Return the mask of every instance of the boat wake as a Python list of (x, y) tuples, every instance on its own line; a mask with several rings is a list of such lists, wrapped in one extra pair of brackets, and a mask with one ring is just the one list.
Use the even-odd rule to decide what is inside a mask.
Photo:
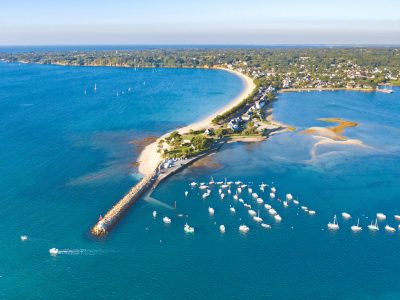
[(81, 249), (58, 249), (57, 255), (84, 255), (89, 256), (103, 254), (107, 252), (103, 250), (99, 250)]

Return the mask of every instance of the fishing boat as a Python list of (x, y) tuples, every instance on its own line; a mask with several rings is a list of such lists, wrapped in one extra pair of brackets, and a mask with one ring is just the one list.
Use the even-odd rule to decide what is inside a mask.
[(246, 233), (250, 231), (248, 230), (250, 230), (248, 226), (244, 225), (240, 225), (239, 227), (239, 231), (243, 233)]
[(290, 194), (286, 194), (286, 200), (289, 201), (293, 200), (293, 198), (292, 194), (288, 193)]
[(254, 221), (258, 222), (262, 222), (263, 220), (259, 215), (259, 209), (258, 211), (257, 216), (255, 216), (253, 217)]
[(362, 231), (362, 227), (359, 226), (359, 217), (357, 220), (357, 225), (355, 225), (351, 226), (351, 230), (354, 232), (358, 232)]
[(60, 251), (56, 248), (51, 248), (50, 250), (49, 248), (49, 253), (54, 256), (56, 256), (59, 252)]
[(28, 236), (27, 235), (23, 235), (20, 237), (21, 241), (27, 241), (28, 240)]
[(385, 227), (385, 230), (388, 232), (394, 232), (397, 230), (395, 228), (390, 226), (390, 225), (387, 224)]
[(376, 216), (379, 221), (381, 221), (386, 220), (386, 215), (382, 213), (377, 213), (377, 215)]
[(231, 213), (235, 213), (236, 211), (234, 207), (230, 207), (230, 211)]
[(165, 216), (163, 219), (163, 222), (166, 224), (170, 224), (171, 223), (171, 219), (169, 217)]
[(189, 226), (187, 223), (184, 225), (184, 229), (185, 233), (194, 233), (194, 228)]
[(270, 229), (271, 227), (269, 224), (263, 223), (262, 222), (261, 227), (262, 227), (266, 229)]
[(155, 212), (154, 210), (152, 214), (154, 219), (155, 217), (156, 219), (157, 214), (156, 210)]
[(219, 228), (221, 233), (225, 233), (225, 229), (226, 230), (224, 225), (220, 225), (220, 227)]
[(256, 200), (258, 204), (262, 204), (264, 202), (262, 198), (257, 198), (257, 200)]
[(333, 223), (331, 222), (330, 221), (327, 225), (328, 229), (333, 230), (338, 230), (339, 228), (339, 226), (337, 222), (337, 218), (335, 214), (334, 216)]
[(345, 212), (343, 212), (342, 215), (343, 219), (345, 219), (346, 220), (351, 218), (351, 215), (349, 213)]
[(377, 219), (375, 219), (375, 223), (373, 223), (373, 220), (369, 226), (368, 224), (368, 229), (372, 231), (378, 231), (379, 229), (378, 223)]
[(214, 210), (211, 206), (210, 208), (209, 206), (208, 211), (210, 215), (214, 215)]

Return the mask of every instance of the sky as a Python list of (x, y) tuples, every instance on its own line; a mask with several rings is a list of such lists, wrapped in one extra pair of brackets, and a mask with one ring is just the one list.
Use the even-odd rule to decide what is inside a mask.
[(400, 0), (283, 0), (115, 0), (4, 0), (0, 7), (0, 45), (94, 45), (117, 44), (121, 45), (154, 44), (198, 44), (268, 45), (276, 44), (400, 44)]

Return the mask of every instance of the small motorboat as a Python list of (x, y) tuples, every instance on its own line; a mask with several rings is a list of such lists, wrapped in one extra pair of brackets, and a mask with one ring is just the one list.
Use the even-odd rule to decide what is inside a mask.
[(250, 230), (248, 226), (244, 225), (240, 225), (239, 227), (239, 231), (243, 233), (246, 233), (250, 231), (248, 230)]
[(292, 194), (288, 193), (290, 194), (286, 194), (286, 200), (289, 201), (293, 200), (293, 198)]
[(256, 215), (256, 212), (254, 210), (250, 209), (251, 210), (248, 210), (249, 215), (254, 216)]
[(186, 223), (184, 227), (185, 234), (186, 233), (194, 233), (194, 231), (195, 231), (193, 227), (191, 227)]
[(222, 192), (220, 195), (221, 200), (223, 200), (225, 196), (224, 192), (223, 194)]
[(171, 223), (171, 219), (169, 217), (165, 216), (163, 219), (163, 222), (166, 224), (170, 224)]
[(270, 194), (270, 198), (273, 199), (275, 198), (275, 193), (271, 192)]
[(220, 225), (219, 228), (221, 233), (225, 233), (225, 229), (226, 230), (224, 225)]
[(288, 206), (288, 202), (287, 201), (283, 201), (283, 205), (286, 209)]
[(280, 222), (282, 219), (282, 217), (278, 214), (277, 213), (274, 217), (275, 221)]
[(308, 212), (308, 208), (305, 206), (301, 206), (301, 208), (303, 211)]
[(314, 210), (309, 210), (308, 213), (310, 215), (315, 215), (316, 213), (316, 211)]
[(275, 215), (277, 214), (276, 210), (272, 208), (268, 210), (268, 212), (269, 214), (274, 216)]
[(208, 211), (210, 215), (214, 215), (214, 210), (211, 206), (210, 208), (209, 206)]
[(397, 230), (395, 228), (390, 226), (390, 225), (387, 224), (385, 227), (385, 230), (388, 232), (394, 232)]
[(381, 221), (386, 220), (386, 215), (382, 213), (377, 213), (377, 215), (376, 216), (379, 221)]
[(271, 192), (275, 194), (276, 193), (276, 189), (277, 188), (273, 187), (271, 188)]
[(236, 211), (234, 207), (230, 207), (230, 211), (231, 213), (235, 213)]
[(263, 223), (262, 222), (261, 227), (262, 227), (266, 229), (270, 229), (271, 227), (269, 224)]
[(28, 240), (28, 236), (27, 235), (23, 235), (20, 237), (21, 241), (27, 241)]
[(265, 204), (264, 207), (266, 207), (264, 208), (268, 210), (272, 208), (272, 206), (268, 204)]
[(56, 256), (59, 252), (60, 251), (56, 248), (53, 248), (49, 249), (50, 256), (51, 255)]
[(185, 191), (185, 197), (189, 196), (188, 195), (188, 191)]
[(357, 224), (358, 225), (355, 225), (351, 226), (351, 230), (354, 232), (358, 232), (362, 231), (362, 227), (359, 226), (359, 219), (358, 217)]
[(299, 203), (299, 201), (297, 200), (293, 200), (293, 203), (296, 205), (300, 204)]
[(335, 214), (334, 216), (333, 223), (331, 222), (330, 221), (327, 225), (328, 229), (333, 230), (338, 230), (339, 228), (339, 226), (337, 222), (337, 218)]
[(349, 213), (345, 212), (343, 212), (342, 215), (343, 219), (345, 219), (346, 220), (351, 218), (351, 215)]
[(244, 203), (244, 200), (242, 199), (237, 200), (241, 203)]
[(153, 211), (152, 216), (153, 214), (153, 218), (156, 218), (157, 214), (157, 211)]

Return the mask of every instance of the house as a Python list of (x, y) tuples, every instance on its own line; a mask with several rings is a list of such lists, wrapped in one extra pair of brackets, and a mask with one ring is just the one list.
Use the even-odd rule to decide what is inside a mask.
[(210, 136), (214, 135), (215, 134), (213, 128), (207, 128), (204, 132), (205, 135)]

